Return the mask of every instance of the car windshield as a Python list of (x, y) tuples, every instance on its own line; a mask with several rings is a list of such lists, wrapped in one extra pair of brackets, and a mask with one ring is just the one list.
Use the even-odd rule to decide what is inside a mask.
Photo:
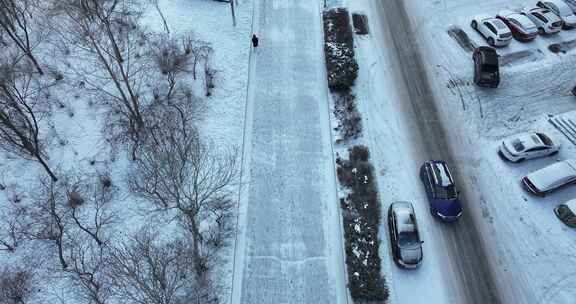
[(398, 239), (399, 247), (404, 248), (414, 248), (418, 246), (419, 242), (417, 234), (413, 232), (403, 232), (399, 234)]
[(518, 140), (514, 140), (512, 143), (513, 148), (517, 151), (520, 152), (525, 150), (525, 147), (521, 141), (517, 139)]
[(552, 146), (553, 144), (550, 138), (548, 137), (544, 134), (540, 133), (536, 133), (537, 135), (544, 144), (548, 146)]
[(435, 187), (435, 198), (440, 199), (448, 200), (449, 199), (453, 199), (457, 197), (454, 185), (450, 185), (443, 187), (439, 186)]

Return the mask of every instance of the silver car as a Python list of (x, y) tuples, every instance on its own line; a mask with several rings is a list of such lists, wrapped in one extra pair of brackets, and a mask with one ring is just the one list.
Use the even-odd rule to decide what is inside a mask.
[(406, 268), (416, 268), (421, 264), (423, 256), (422, 249), (422, 241), (419, 234), (416, 218), (412, 204), (408, 202), (395, 202), (390, 205), (388, 212), (388, 220), (390, 239), (393, 256), (395, 262), (399, 267)]

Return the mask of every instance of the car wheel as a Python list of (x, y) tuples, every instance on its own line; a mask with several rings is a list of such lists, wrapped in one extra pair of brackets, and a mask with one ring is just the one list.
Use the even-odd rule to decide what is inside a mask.
[(489, 45), (494, 46), (495, 42), (493, 38), (489, 37), (487, 41)]
[(477, 29), (477, 21), (473, 20), (471, 23), (471, 27), (474, 29)]
[(526, 159), (524, 158), (520, 158), (515, 161), (518, 163), (520, 163), (524, 161)]
[(540, 35), (544, 35), (545, 33), (544, 29), (542, 28), (538, 28), (538, 32)]
[(507, 161), (506, 157), (504, 155), (501, 150), (497, 150), (499, 151), (497, 153), (499, 157), (503, 160)]
[(557, 155), (559, 152), (558, 150), (555, 151), (549, 154), (551, 156)]

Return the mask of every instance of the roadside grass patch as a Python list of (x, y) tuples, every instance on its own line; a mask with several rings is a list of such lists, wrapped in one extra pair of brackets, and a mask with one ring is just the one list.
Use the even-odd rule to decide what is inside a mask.
[(334, 91), (348, 90), (353, 86), (358, 74), (358, 65), (354, 56), (353, 38), (353, 34), (348, 10), (343, 8), (336, 8), (324, 11), (323, 15), (324, 35), (324, 47), (328, 81), (329, 88)]
[(353, 299), (359, 303), (388, 301), (389, 292), (385, 279), (381, 274), (381, 261), (379, 255), (379, 242), (380, 208), (373, 167), (369, 162), (369, 151), (367, 147), (361, 146), (354, 146), (348, 150), (348, 159), (336, 158), (337, 168), (337, 174), (340, 184), (349, 190), (348, 195), (340, 200), (343, 216), (346, 258), (349, 286)]

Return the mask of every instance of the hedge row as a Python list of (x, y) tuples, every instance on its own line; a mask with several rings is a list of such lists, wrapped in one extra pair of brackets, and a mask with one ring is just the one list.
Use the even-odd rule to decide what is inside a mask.
[(348, 11), (343, 8), (335, 8), (323, 12), (324, 34), (324, 47), (327, 70), (328, 84), (332, 91), (348, 90), (353, 86), (358, 73), (358, 65), (354, 57), (353, 34)]
[(374, 175), (374, 170), (369, 161), (369, 153), (368, 148), (361, 146), (355, 146), (349, 149), (349, 159), (337, 158), (337, 173), (340, 184), (350, 190), (346, 198), (341, 199), (341, 206), (343, 210), (343, 218), (345, 234), (345, 243), (346, 259), (350, 291), (354, 300), (360, 302), (380, 302), (387, 301), (389, 292), (385, 279), (381, 274), (381, 261), (379, 255), (379, 243), (380, 207)]
[(357, 109), (355, 95), (349, 91), (332, 93), (335, 101), (333, 113), (338, 122), (338, 126), (334, 129), (339, 132), (342, 138), (335, 141), (338, 143), (352, 139), (358, 138), (361, 134), (362, 130), (362, 123), (360, 114)]

